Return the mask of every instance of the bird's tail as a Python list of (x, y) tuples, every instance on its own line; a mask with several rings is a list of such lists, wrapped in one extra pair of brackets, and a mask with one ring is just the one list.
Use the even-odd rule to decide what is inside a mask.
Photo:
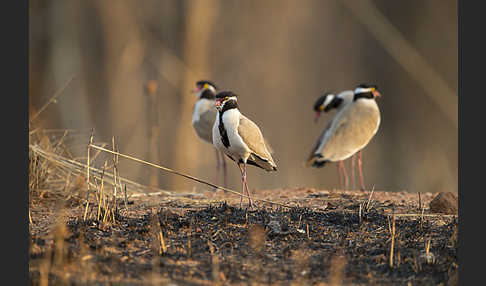
[(328, 161), (329, 160), (325, 160), (321, 154), (312, 154), (307, 161), (306, 164), (307, 167), (311, 167), (320, 168), (324, 166)]

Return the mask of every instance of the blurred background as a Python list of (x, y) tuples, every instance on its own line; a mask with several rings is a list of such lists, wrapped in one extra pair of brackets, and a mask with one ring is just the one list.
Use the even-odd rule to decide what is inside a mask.
[[(211, 79), (222, 89), (238, 93), (240, 110), (258, 124), (273, 148), (278, 171), (269, 173), (249, 166), (248, 179), (250, 189), (267, 189), (296, 187), (337, 188), (339, 184), (335, 163), (320, 169), (306, 168), (303, 164), (330, 116), (322, 116), (318, 124), (314, 124), (313, 102), (325, 91), (339, 92), (365, 82), (376, 84), (383, 96), (378, 99), (382, 120), (377, 134), (363, 151), (363, 170), (366, 185), (377, 190), (423, 192), (458, 191), (458, 131), (457, 127), (458, 41), (457, 0), (363, 1), (283, 1), (279, 0), (219, 1), (161, 1), (157, 0), (134, 1), (50, 0), (29, 2), (29, 110), (33, 115), (61, 88), (63, 94), (37, 118), (43, 128), (80, 130), (84, 135), (72, 139), (80, 154), (85, 155), (90, 131), (94, 127), (95, 143), (116, 141), (120, 152), (215, 182), (215, 152), (212, 146), (200, 140), (191, 126), (192, 109), (196, 99), (190, 91), (198, 79)], [(206, 191), (209, 187), (131, 161), (120, 159), (120, 175), (143, 184), (156, 186), (162, 189)], [(229, 187), (239, 191), (241, 185), (239, 169), (227, 158)], [(345, 163), (350, 174), (350, 159)]]

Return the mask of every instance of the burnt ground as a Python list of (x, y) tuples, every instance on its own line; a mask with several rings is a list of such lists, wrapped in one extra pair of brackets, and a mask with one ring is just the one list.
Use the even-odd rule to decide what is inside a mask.
[(457, 285), (458, 257), (458, 217), (449, 215), (431, 214), (428, 205), (435, 194), (422, 192), (419, 204), (418, 193), (374, 191), (370, 200), (370, 192), (354, 191), (332, 191), (302, 188), (281, 190), (253, 190), (254, 196), (293, 206), (289, 208), (260, 202), (257, 209), (249, 210), (244, 200), (241, 209), (238, 196), (221, 191), (175, 197), (161, 195), (131, 197), (127, 209), (121, 199), (114, 221), (103, 221), (96, 217), (96, 201), (89, 209), (87, 219), (83, 220), (85, 208), (84, 199), (48, 192), (31, 194), (31, 209), (29, 268), (31, 285), (101, 285), (366, 285)]

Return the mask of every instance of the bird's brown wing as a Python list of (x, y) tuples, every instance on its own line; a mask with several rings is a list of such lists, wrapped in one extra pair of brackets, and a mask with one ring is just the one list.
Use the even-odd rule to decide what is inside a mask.
[(332, 161), (339, 160), (350, 156), (368, 144), (368, 143), (374, 135), (377, 129), (379, 122), (379, 111), (374, 109), (366, 108), (356, 108), (357, 106), (341, 114), (332, 127), (331, 133), (325, 136), (323, 141), (321, 153), (323, 157)]
[(270, 151), (265, 143), (266, 141), (257, 125), (249, 119), (242, 115), (241, 114), (238, 129), (238, 133), (242, 139), (254, 154), (264, 160), (268, 161), (271, 165), (275, 166), (275, 164)]

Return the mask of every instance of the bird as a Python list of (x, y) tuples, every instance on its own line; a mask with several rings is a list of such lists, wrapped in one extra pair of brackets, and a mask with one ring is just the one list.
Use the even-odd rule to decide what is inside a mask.
[[(352, 101), (354, 95), (346, 92), (340, 92), (337, 96), (327, 90), (326, 92), (317, 99), (312, 109), (316, 112), (314, 121), (316, 124), (322, 112), (329, 112), (334, 109), (339, 110), (348, 103)], [(340, 188), (343, 189), (343, 179), (344, 181), (344, 188), (348, 188), (348, 178), (345, 166), (343, 160), (338, 162), (337, 167), (340, 185)], [(352, 157), (352, 180), (353, 188), (355, 185), (354, 164), (354, 160), (355, 154)], [(316, 144), (320, 142), (318, 140)]]
[[(209, 144), (213, 145), (212, 138), (212, 129), (217, 115), (216, 102), (217, 85), (213, 82), (208, 80), (200, 80), (196, 82), (196, 88), (191, 92), (195, 93), (198, 99), (194, 105), (192, 121), (192, 125), (198, 137)], [(226, 163), (223, 152), (216, 149), (216, 169), (217, 174), (222, 166), (223, 180), (224, 187), (227, 187), (227, 172)], [(216, 181), (218, 181), (218, 174), (216, 177)]]
[[(324, 166), (327, 162), (340, 162), (358, 153), (358, 168), (359, 172), (361, 189), (365, 189), (362, 167), (362, 149), (367, 145), (377, 132), (381, 121), (380, 115), (380, 111), (375, 99), (381, 96), (376, 85), (360, 84), (353, 90), (347, 90), (338, 94), (337, 98), (342, 98), (342, 100), (336, 107), (338, 110), (321, 134), (316, 142), (306, 163), (309, 166), (320, 168)], [(327, 103), (329, 104), (336, 99), (333, 99)], [(327, 101), (324, 98), (323, 102)]]
[[(242, 194), (247, 193), (249, 202), (249, 207), (253, 209), (253, 204), (247, 181), (247, 164), (252, 165), (268, 171), (277, 171), (277, 166), (272, 156), (270, 147), (264, 138), (260, 128), (252, 121), (241, 113), (238, 106), (237, 99), (238, 95), (231, 91), (222, 91), (216, 94), (216, 106), (218, 113), (214, 124), (212, 133), (214, 146), (219, 150), (223, 151), (231, 160), (235, 161), (241, 173), (242, 187)], [(241, 206), (242, 198), (240, 198), (240, 208)]]

